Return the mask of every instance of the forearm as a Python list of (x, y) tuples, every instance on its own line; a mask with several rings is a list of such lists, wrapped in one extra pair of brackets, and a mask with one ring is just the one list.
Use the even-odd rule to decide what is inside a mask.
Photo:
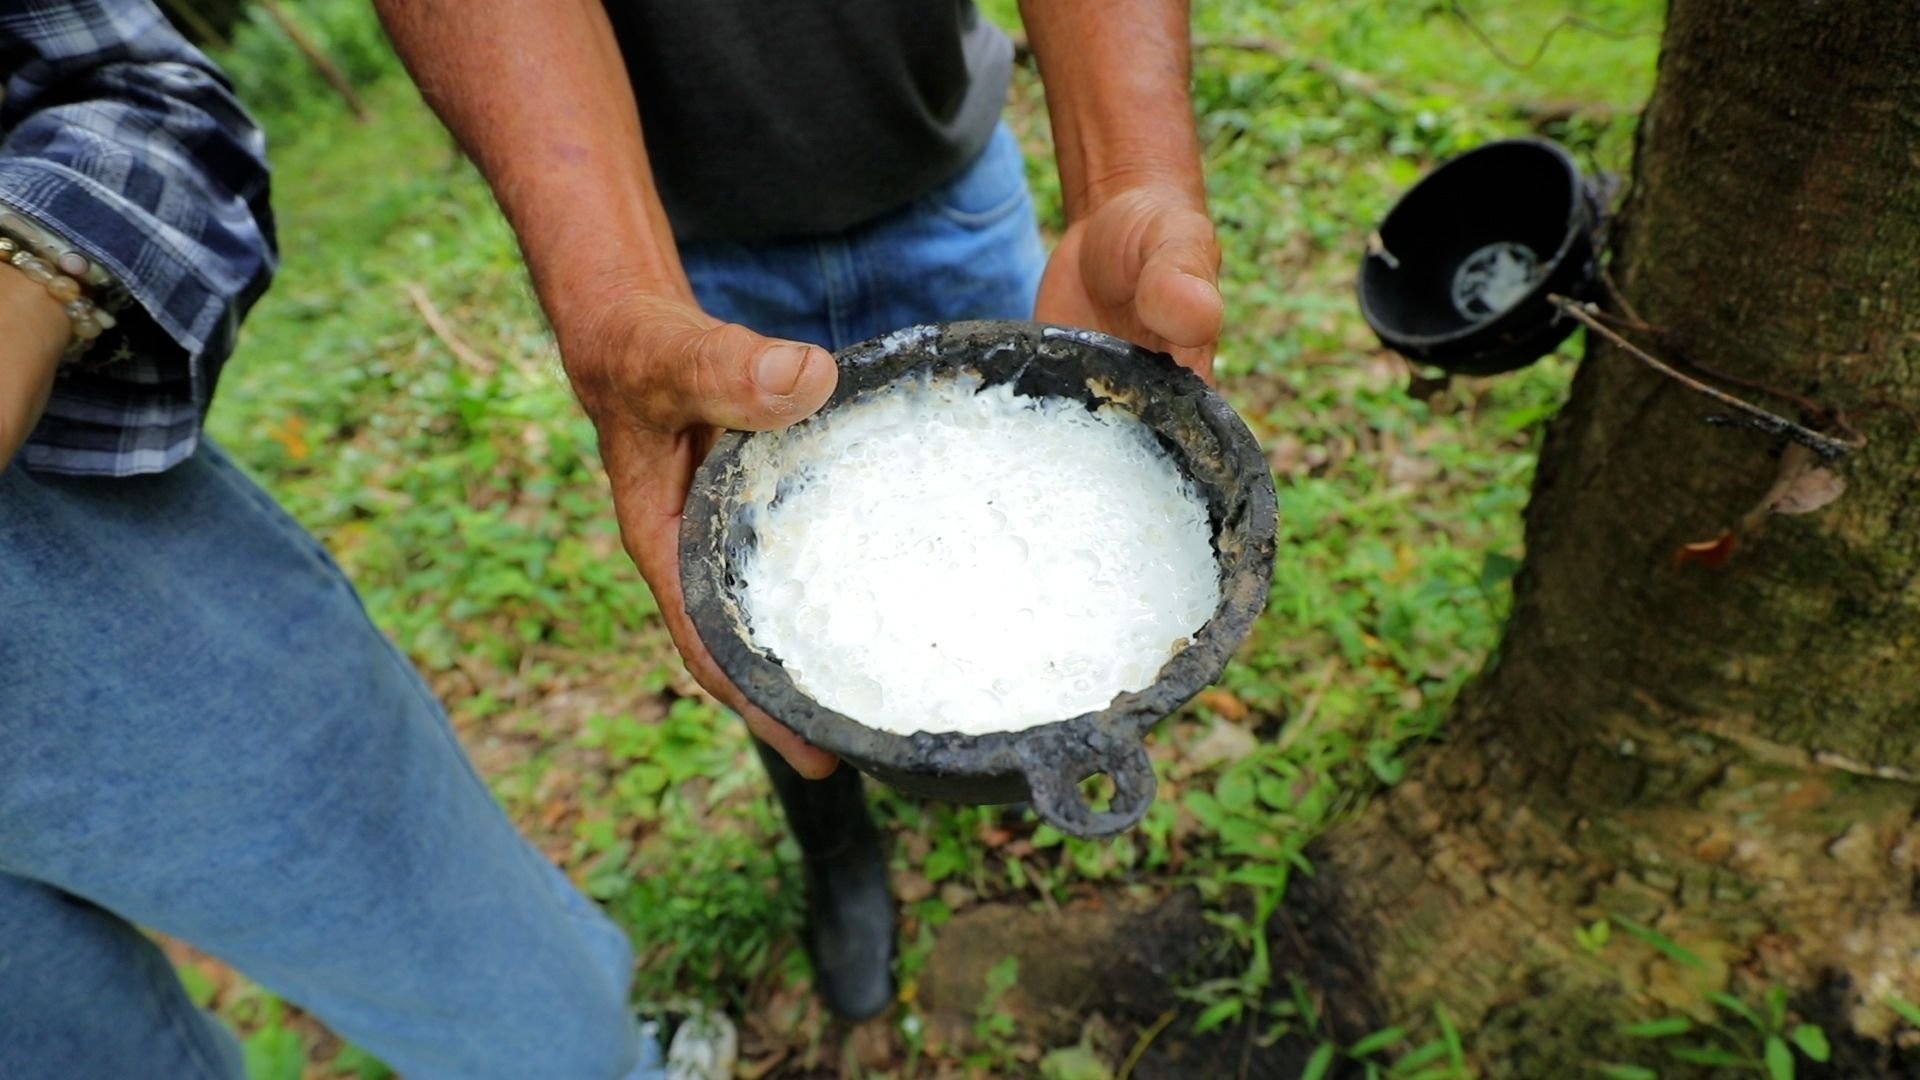
[(459, 0), (377, 0), (377, 7), (400, 55), (430, 103), (484, 174), (518, 237), (542, 303), (564, 347), (570, 336), (592, 333), (593, 313), (613, 302), (651, 295), (692, 300), (654, 184), (625, 65), (600, 0), (545, 0), (475, 4)]
[(1078, 220), (1118, 192), (1145, 184), (1172, 186), (1204, 205), (1204, 185), (1190, 94), (1189, 6), (1187, 0), (1021, 0), (1022, 14), (1045, 86), (1068, 220)]
[(0, 373), (10, 378), (16, 373), (42, 375), (55, 367), (71, 338), (71, 322), (59, 302), (50, 295), (46, 287), (34, 282), (24, 273), (12, 267), (0, 267), (0, 326), (7, 327), (7, 334), (0, 341)]
[(628, 71), (600, 0), (375, 0), (395, 46), (428, 100), (483, 172), (518, 238), (573, 384), (597, 430), (624, 545), (650, 586), (691, 671), (807, 776), (826, 775), (835, 761), (754, 708), (717, 667), (686, 615), (678, 574), (679, 521), (694, 472), (720, 427), (762, 429), (784, 426), (818, 409), (835, 386), (836, 367), (824, 350), (764, 337), (701, 312), (690, 289), (650, 169)]
[(8, 329), (0, 342), (0, 470), (5, 468), (28, 434), (46, 402), (56, 366), (70, 338), (72, 324), (60, 305), (44, 288), (13, 267), (0, 267), (0, 325)]

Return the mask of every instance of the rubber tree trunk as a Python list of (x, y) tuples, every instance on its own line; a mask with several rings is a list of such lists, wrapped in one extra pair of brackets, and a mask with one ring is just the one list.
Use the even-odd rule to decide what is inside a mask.
[[(1610, 349), (1589, 349), (1567, 406), (1548, 431), (1527, 520), (1527, 553), (1502, 654), (1461, 702), (1448, 741), (1321, 851), (1342, 891), (1335, 911), (1368, 946), (1375, 990), (1389, 1015), (1416, 1016), (1438, 1000), (1471, 1028), (1489, 1076), (1586, 1076), (1596, 1060), (1668, 1064), (1660, 1048), (1616, 1034), (1618, 1021), (1674, 1012), (1711, 1013), (1702, 994), (1722, 988), (1756, 1002), (1774, 985), (1840, 1042), (1832, 1076), (1904, 1075), (1890, 993), (1920, 1004), (1920, 423), (1920, 15), (1909, 0), (1673, 0), (1613, 268), (1628, 303), (1662, 332), (1631, 335), (1654, 351), (1786, 392), (1786, 398), (1739, 390), (1793, 416), (1796, 397), (1839, 410), (1870, 442), (1839, 467), (1849, 486), (1841, 499), (1809, 516), (1774, 516), (1744, 533), (1723, 567), (1676, 558), (1683, 545), (1717, 538), (1760, 502), (1781, 470), (1780, 449), (1767, 435), (1703, 422), (1717, 407)], [(1576, 941), (1575, 929), (1615, 915), (1652, 927), (1702, 959), (1696, 969), (1617, 929), (1604, 947)]]

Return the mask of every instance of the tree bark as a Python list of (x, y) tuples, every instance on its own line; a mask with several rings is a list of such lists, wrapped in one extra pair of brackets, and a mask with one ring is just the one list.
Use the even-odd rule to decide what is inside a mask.
[[(1672, 0), (1654, 95), (1643, 119), (1629, 202), (1615, 237), (1613, 272), (1632, 308), (1661, 332), (1628, 334), (1652, 352), (1787, 392), (1762, 404), (1793, 414), (1795, 397), (1839, 410), (1869, 442), (1840, 466), (1849, 488), (1837, 502), (1808, 516), (1772, 517), (1745, 533), (1721, 569), (1675, 559), (1682, 545), (1716, 538), (1758, 503), (1781, 471), (1780, 447), (1759, 433), (1704, 422), (1718, 408), (1615, 351), (1590, 345), (1568, 405), (1549, 428), (1527, 517), (1527, 556), (1501, 655), (1461, 700), (1448, 742), (1325, 847), (1391, 1013), (1412, 1016), (1439, 1001), (1474, 1028), (1488, 1076), (1583, 1076), (1595, 1061), (1650, 1061), (1656, 1048), (1616, 1033), (1619, 1020), (1667, 1012), (1709, 1013), (1703, 993), (1723, 988), (1756, 1001), (1767, 985), (1793, 991), (1796, 1010), (1840, 1041), (1832, 1075), (1881, 1076), (1919, 1068), (1903, 1052), (1887, 994), (1920, 1000), (1920, 427), (1920, 19), (1909, 0)], [(1603, 949), (1577, 944), (1574, 929), (1617, 914), (1653, 926), (1704, 960), (1698, 970), (1618, 932)]]

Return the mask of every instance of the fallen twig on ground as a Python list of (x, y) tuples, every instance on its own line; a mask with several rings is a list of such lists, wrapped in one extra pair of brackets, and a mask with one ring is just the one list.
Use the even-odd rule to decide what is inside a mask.
[(464, 364), (482, 373), (492, 373), (498, 366), (498, 361), (481, 353), (463, 339), (445, 315), (433, 302), (423, 287), (413, 282), (406, 282), (403, 288), (433, 334)]

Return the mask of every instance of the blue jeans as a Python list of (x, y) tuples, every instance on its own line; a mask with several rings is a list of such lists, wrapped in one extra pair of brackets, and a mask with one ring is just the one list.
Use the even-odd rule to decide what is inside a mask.
[(14, 467), (0, 474), (0, 995), (0, 1077), (223, 1078), (243, 1076), (233, 1037), (194, 1007), (140, 925), (192, 942), (302, 1005), (414, 1078), (542, 1075), (637, 1077), (642, 1047), (625, 999), (632, 968), (626, 937), (519, 836), (472, 766), (415, 670), (368, 621), (350, 585), (321, 548), (211, 444), (161, 476), (116, 480), (39, 477)]
[[(234, 1079), (244, 1076), (234, 1037), (192, 1003), (142, 926), (194, 943), (313, 1013), (414, 1080), (658, 1078), (658, 1048), (641, 1040), (626, 1000), (632, 961), (626, 937), (516, 832), (464, 755), (442, 712), (414, 670), (368, 621), (350, 585), (322, 548), (211, 443), (162, 476), (103, 481), (0, 471), (0, 1076), (10, 1080)], [(933, 195), (839, 237), (761, 245), (689, 245), (688, 264), (701, 297), (716, 314), (775, 334), (837, 346), (915, 321), (1029, 314), (1042, 260), (1017, 149), (1004, 131), (973, 166)]]
[(1024, 160), (1015, 136), (1002, 125), (973, 164), (942, 187), (887, 215), (838, 235), (767, 243), (692, 243), (681, 246), (682, 260), (701, 306), (716, 317), (744, 324), (760, 333), (837, 349), (916, 323), (978, 318), (1030, 319), (1046, 258), (1024, 174)]

